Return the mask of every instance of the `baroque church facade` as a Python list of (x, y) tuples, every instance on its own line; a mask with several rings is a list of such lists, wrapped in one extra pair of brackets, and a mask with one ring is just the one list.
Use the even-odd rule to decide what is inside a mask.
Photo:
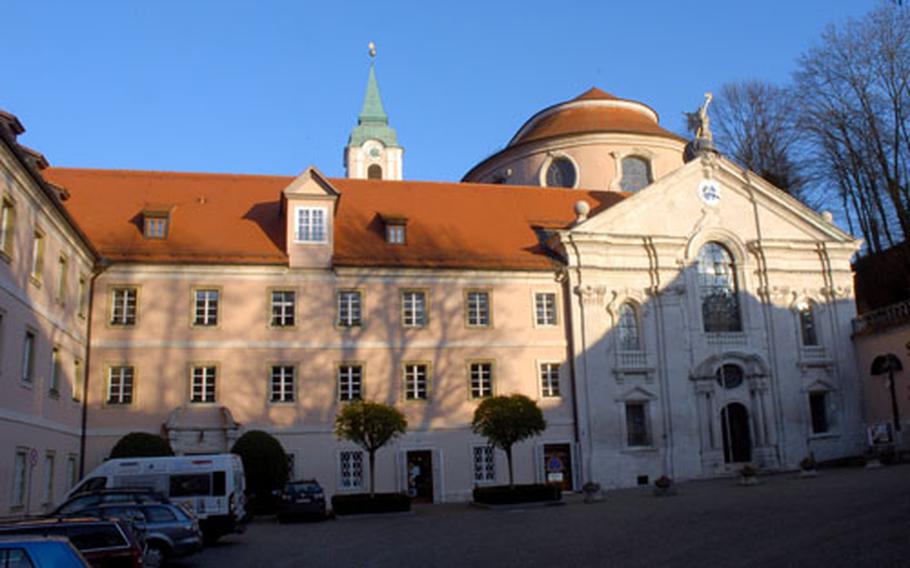
[[(551, 482), (573, 491), (592, 480), (607, 488), (647, 483), (664, 474), (681, 480), (724, 475), (750, 463), (770, 470), (791, 468), (809, 454), (820, 460), (855, 455), (865, 448), (861, 390), (850, 334), (854, 311), (850, 260), (860, 243), (812, 210), (717, 153), (702, 139), (695, 145), (661, 127), (656, 113), (646, 105), (594, 89), (531, 116), (504, 149), (473, 167), (460, 182), (414, 182), (403, 177), (403, 150), (391, 126), (371, 67), (363, 109), (344, 151), (346, 178), (327, 178), (312, 166), (297, 177), (175, 173), (32, 167), (30, 171), (58, 193), (56, 204), (87, 244), (94, 268), (83, 268), (86, 340), (67, 357), (86, 368), (65, 375), (67, 383), (85, 385), (84, 420), (70, 425), (84, 441), (85, 472), (99, 463), (123, 434), (138, 430), (165, 435), (178, 453), (225, 452), (242, 432), (262, 428), (282, 441), (295, 477), (316, 477), (330, 493), (362, 490), (369, 476), (364, 452), (332, 435), (333, 416), (348, 400), (367, 399), (393, 404), (408, 417), (408, 432), (376, 456), (378, 491), (402, 490), (424, 501), (468, 500), (473, 486), (507, 481), (506, 459), (470, 431), (471, 417), (480, 399), (519, 392), (537, 400), (548, 422), (546, 432), (514, 449), (516, 482)], [(18, 461), (0, 472), (0, 483), (21, 483)], [(3, 376), (17, 375), (16, 364), (3, 357)], [(4, 352), (17, 350), (4, 330)], [(7, 175), (6, 196), (17, 191)]]

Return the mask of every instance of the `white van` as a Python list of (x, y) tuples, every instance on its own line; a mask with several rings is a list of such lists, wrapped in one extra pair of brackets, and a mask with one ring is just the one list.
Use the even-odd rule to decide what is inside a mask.
[(101, 464), (67, 494), (66, 499), (83, 492), (115, 488), (146, 488), (151, 489), (169, 498), (171, 502), (181, 504), (195, 513), (207, 540), (212, 541), (225, 534), (244, 531), (246, 518), (244, 493), (245, 489), (244, 469), (240, 457), (235, 454), (215, 454), (186, 456), (111, 459)]

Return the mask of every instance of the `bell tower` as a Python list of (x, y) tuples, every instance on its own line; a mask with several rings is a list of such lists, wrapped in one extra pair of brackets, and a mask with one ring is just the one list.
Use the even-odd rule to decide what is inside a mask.
[(371, 60), (366, 92), (357, 125), (352, 131), (344, 152), (345, 169), (347, 178), (368, 179), (402, 180), (402, 167), (403, 149), (398, 143), (395, 130), (388, 125), (388, 117), (384, 110), (376, 78), (374, 61), (376, 53), (375, 46), (371, 41), (368, 48)]

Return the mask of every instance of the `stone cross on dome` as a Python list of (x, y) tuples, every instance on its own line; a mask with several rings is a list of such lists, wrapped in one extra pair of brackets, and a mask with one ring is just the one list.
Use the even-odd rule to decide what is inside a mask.
[(389, 125), (389, 120), (383, 105), (375, 73), (376, 44), (371, 41), (368, 45), (368, 52), (371, 59), (366, 91), (356, 127), (352, 131), (344, 151), (344, 160), (347, 178), (368, 179), (401, 180), (403, 149), (398, 143), (396, 131)]

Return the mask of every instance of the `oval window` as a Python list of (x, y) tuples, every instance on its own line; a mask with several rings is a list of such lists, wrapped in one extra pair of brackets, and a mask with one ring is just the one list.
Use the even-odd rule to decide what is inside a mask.
[(718, 384), (726, 389), (732, 389), (737, 387), (743, 383), (744, 375), (742, 368), (733, 364), (725, 364), (718, 369), (716, 373), (716, 377)]
[(545, 181), (547, 187), (554, 187), (573, 188), (576, 183), (577, 173), (574, 165), (569, 159), (562, 157), (557, 157), (552, 160), (547, 168)]

